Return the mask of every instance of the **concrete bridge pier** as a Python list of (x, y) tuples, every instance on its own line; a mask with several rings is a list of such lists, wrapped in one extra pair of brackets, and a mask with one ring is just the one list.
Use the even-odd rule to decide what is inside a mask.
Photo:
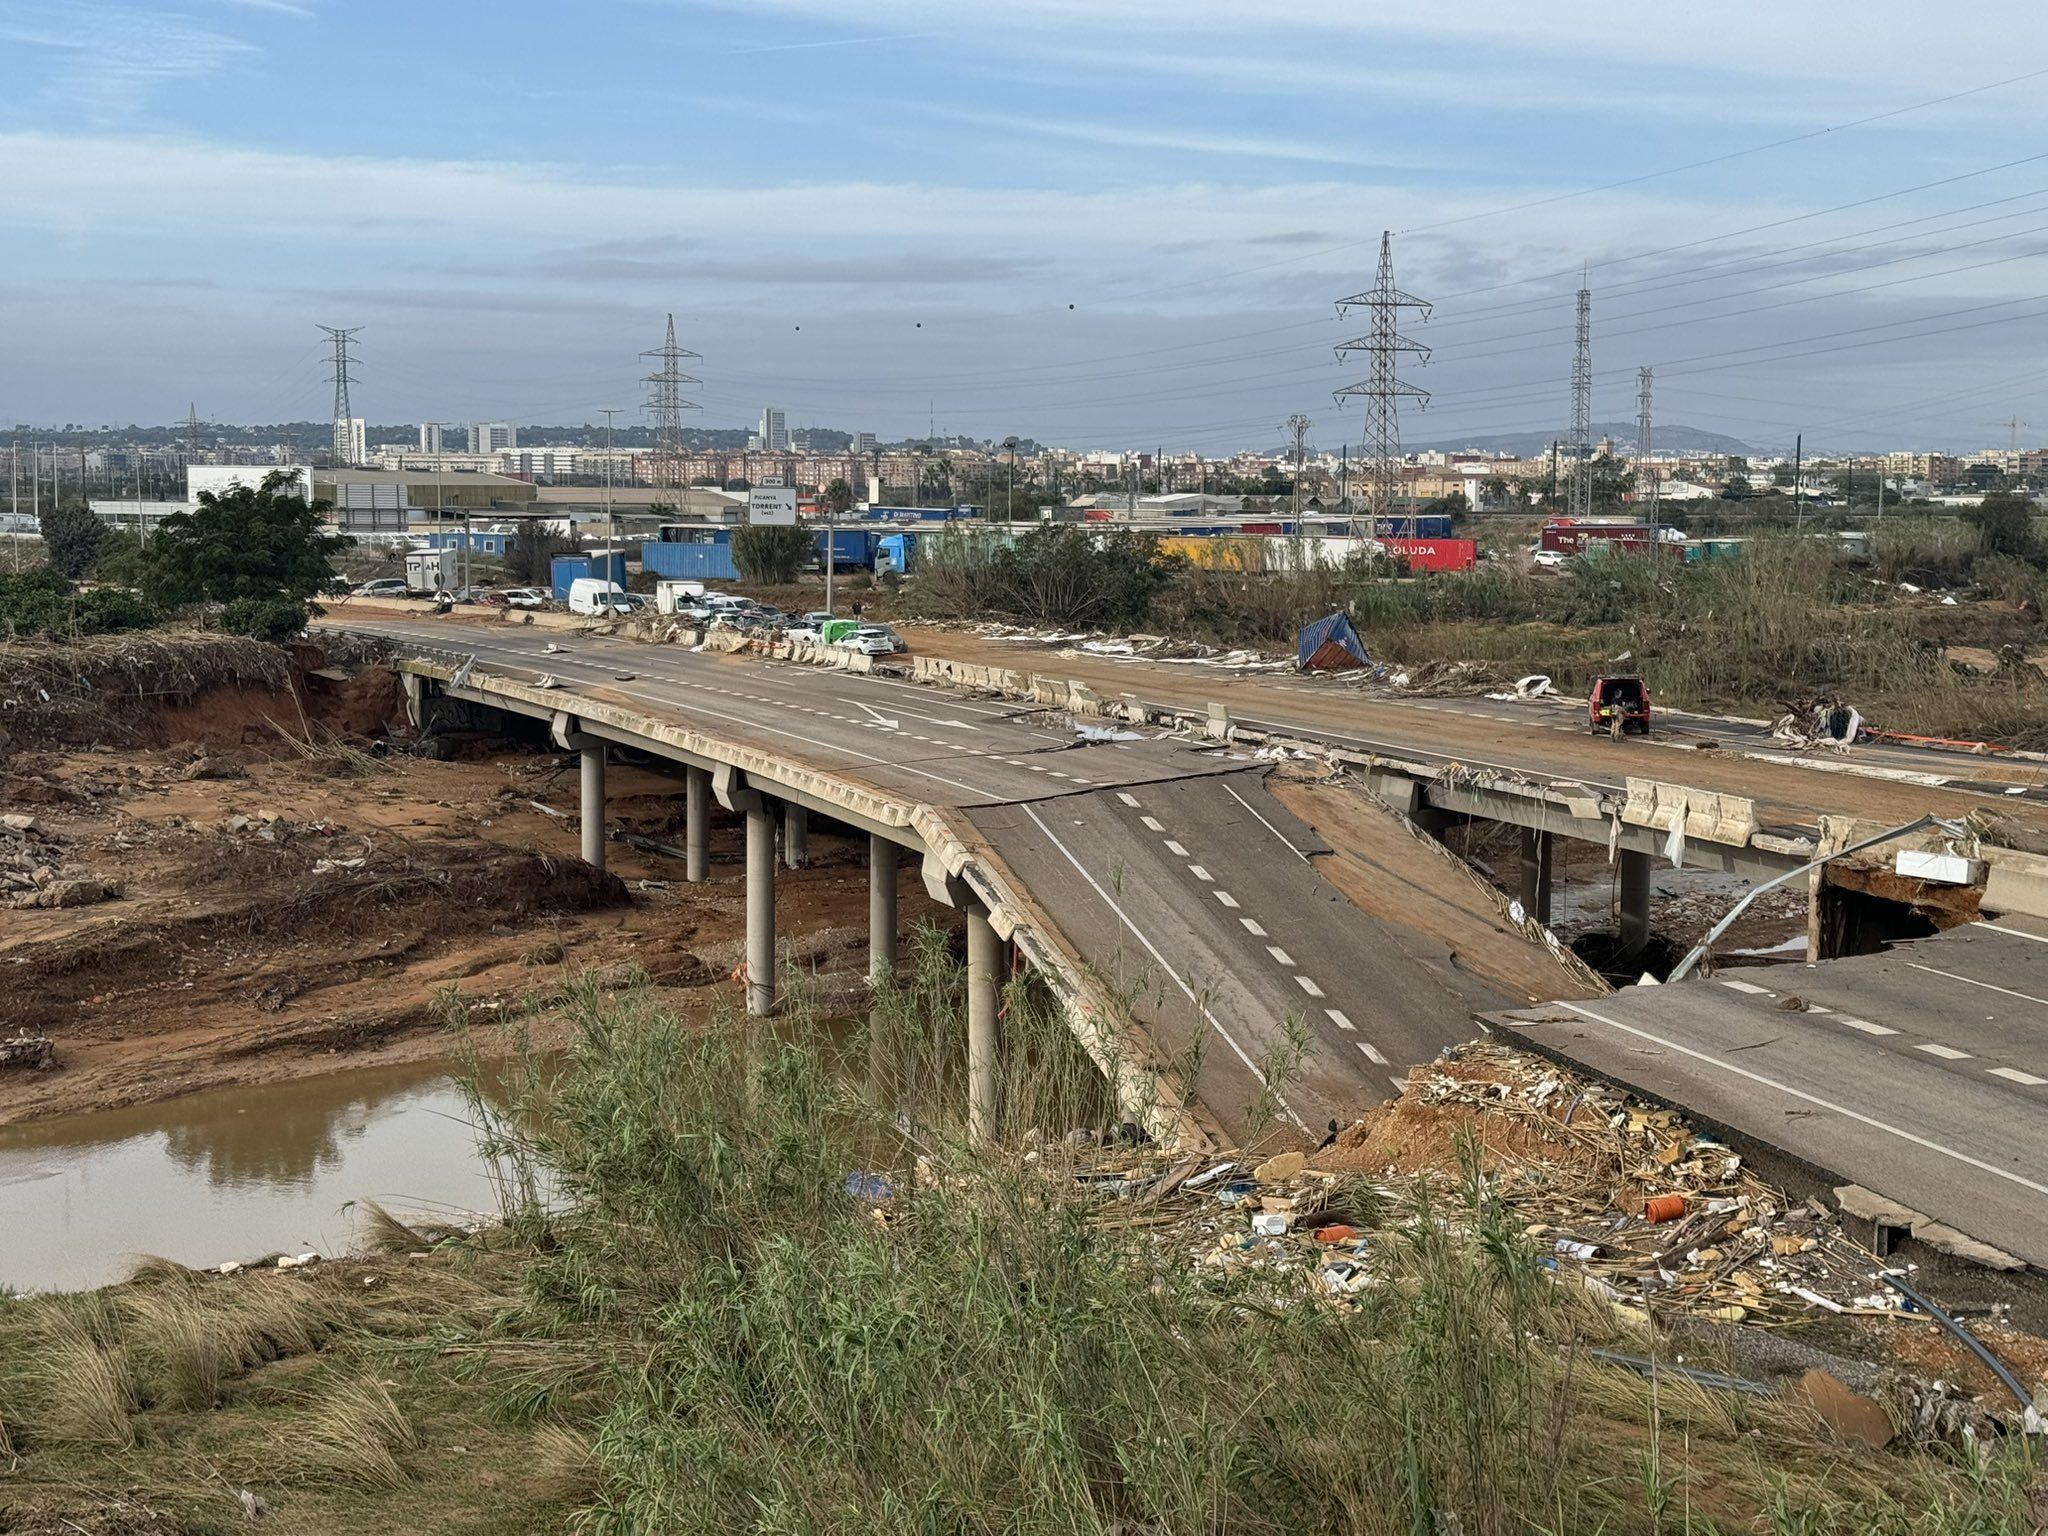
[(687, 882), (700, 883), (708, 878), (709, 819), (711, 792), (711, 776), (709, 770), (692, 766), (686, 769), (686, 798), (685, 877)]
[(808, 863), (808, 808), (794, 802), (785, 802), (782, 809), (783, 860), (787, 868), (794, 870), (806, 867)]
[(1619, 852), (1619, 932), (1624, 954), (1636, 954), (1647, 946), (1651, 935), (1650, 916), (1650, 893), (1651, 858), (1648, 852), (1625, 850)]
[[(898, 850), (895, 843), (882, 835), (869, 834), (869, 977), (871, 988), (877, 989), (894, 975), (898, 957)], [(878, 1098), (886, 1095), (888, 1086), (887, 1042), (883, 1040), (878, 1010), (871, 1009), (869, 1036), (869, 1088)]]
[(991, 923), (987, 909), (975, 900), (967, 904), (968, 1026), (967, 1057), (968, 1079), (968, 1136), (975, 1147), (992, 1144), (997, 1134), (999, 1041), (997, 1012), (1001, 977), (999, 964), (1002, 946)]
[(750, 796), (745, 813), (746, 845), (746, 963), (747, 1003), (749, 1015), (764, 1017), (774, 1012), (776, 979), (774, 896), (775, 834), (775, 805), (759, 794)]
[(601, 872), (605, 866), (605, 746), (601, 741), (593, 742), (586, 737), (580, 749), (580, 810), (581, 856), (585, 862)]
[(1525, 915), (1546, 928), (1551, 923), (1554, 855), (1552, 834), (1538, 829), (1525, 827), (1520, 832), (1521, 863), (1520, 870), (1520, 899)]

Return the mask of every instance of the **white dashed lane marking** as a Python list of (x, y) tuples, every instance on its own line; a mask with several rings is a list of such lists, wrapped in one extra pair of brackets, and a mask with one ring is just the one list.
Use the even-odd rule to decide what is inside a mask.
[(1310, 997), (1320, 998), (1325, 995), (1322, 990), (1312, 978), (1304, 975), (1297, 975), (1294, 979), (1298, 986)]
[(1294, 963), (1291, 957), (1282, 947), (1268, 945), (1267, 952), (1279, 965), (1290, 968)]
[(1186, 867), (1198, 880), (1206, 884), (1212, 882), (1212, 878), (1209, 872), (1202, 866), (1198, 864), (1190, 864)]
[(1387, 1058), (1369, 1042), (1361, 1041), (1357, 1043), (1360, 1050), (1374, 1064), (1384, 1066), (1389, 1064)]
[(1167, 851), (1177, 857), (1187, 858), (1187, 850), (1183, 845), (1176, 841), (1168, 839), (1164, 844)]
[(1126, 807), (1136, 808), (1139, 804), (1135, 797), (1126, 792), (1118, 792), (1118, 798)]
[(1729, 988), (1746, 994), (1768, 996), (1774, 995), (1766, 988), (1731, 978), (1721, 978), (1721, 984)]
[(1141, 817), (1141, 822), (1147, 829), (1156, 833), (1164, 833), (1164, 826), (1155, 818), (1147, 815)]
[(1997, 1067), (1988, 1069), (1989, 1073), (2025, 1086), (2041, 1086), (2048, 1083), (2048, 1079), (2010, 1067)]
[(1345, 1013), (1336, 1009), (1326, 1009), (1326, 1015), (1340, 1028), (1347, 1031), (1355, 1031), (1355, 1026)]
[(1940, 1043), (1924, 1042), (1917, 1045), (1916, 1049), (1945, 1060), (1956, 1060), (1969, 1059), (1970, 1053)]
[(1899, 1033), (1894, 1029), (1868, 1021), (1848, 1016), (1841, 1016), (1839, 1022), (1848, 1027), (1875, 1036), (1890, 1036)]
[(1254, 919), (1246, 917), (1240, 919), (1241, 924), (1252, 936), (1260, 938), (1267, 937), (1267, 931)]
[(1218, 890), (1213, 893), (1218, 901), (1227, 908), (1234, 909), (1238, 908), (1239, 903), (1228, 891)]

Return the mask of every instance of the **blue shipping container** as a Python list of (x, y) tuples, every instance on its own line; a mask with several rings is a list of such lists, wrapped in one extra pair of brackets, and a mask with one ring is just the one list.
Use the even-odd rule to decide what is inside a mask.
[(648, 543), (642, 546), (642, 569), (660, 579), (737, 580), (738, 574), (728, 542), (705, 542), (691, 543)]
[[(503, 557), (512, 538), (511, 534), (489, 532), (471, 532), (468, 537), (471, 553)], [(437, 531), (426, 535), (427, 547), (437, 549), (460, 549), (465, 539), (461, 531)]]
[(572, 582), (577, 579), (609, 577), (619, 588), (624, 589), (627, 581), (627, 562), (624, 550), (613, 550), (608, 556), (602, 553), (586, 556), (558, 556), (551, 563), (551, 591), (556, 600), (566, 600)]

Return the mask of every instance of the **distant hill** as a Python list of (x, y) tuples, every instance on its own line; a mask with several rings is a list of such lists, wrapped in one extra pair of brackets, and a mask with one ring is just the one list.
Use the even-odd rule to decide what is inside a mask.
[[(1562, 436), (1562, 432), (1541, 431), (1449, 437), (1422, 442), (1403, 442), (1406, 450), (1470, 451), (1506, 457), (1531, 458), (1547, 453), (1551, 443)], [(1742, 441), (1725, 435), (1678, 424), (1659, 424), (1653, 428), (1653, 443), (1657, 450), (1680, 452), (1710, 452), (1749, 457), (1754, 451)], [(1634, 422), (1595, 423), (1591, 435), (1594, 442), (1608, 436), (1623, 453), (1632, 450), (1638, 428)]]

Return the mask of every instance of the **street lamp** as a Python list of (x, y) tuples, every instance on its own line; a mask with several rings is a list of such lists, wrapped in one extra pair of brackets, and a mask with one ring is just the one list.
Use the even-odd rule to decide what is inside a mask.
[(1014, 524), (1014, 498), (1016, 455), (1018, 440), (1014, 435), (1004, 439), (1004, 445), (1009, 451), (1009, 464), (1008, 487), (1006, 498), (1006, 523)]

